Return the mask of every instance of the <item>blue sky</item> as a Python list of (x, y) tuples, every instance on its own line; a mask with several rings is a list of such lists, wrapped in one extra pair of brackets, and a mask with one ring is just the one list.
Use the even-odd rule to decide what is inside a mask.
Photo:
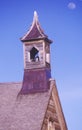
[(0, 82), (2, 82), (21, 81), (23, 78), (23, 51), (22, 44), (20, 41), (20, 37), (21, 37), (26, 33), (30, 26), (32, 22), (33, 18), (33, 13), (35, 10), (37, 11), (39, 20), (41, 25), (44, 30), (44, 31), (49, 37), (49, 38), (53, 40), (53, 44), (51, 46), (51, 62), (52, 76), (56, 81), (57, 86), (65, 117), (68, 127), (69, 130), (81, 130), (82, 128), (81, 121), (82, 123), (82, 68), (82, 0), (50, 0), (46, 1), (42, 0), (18, 0), (10, 1), (12, 0), (4, 1), (6, 0), (1, 0), (0, 3)]

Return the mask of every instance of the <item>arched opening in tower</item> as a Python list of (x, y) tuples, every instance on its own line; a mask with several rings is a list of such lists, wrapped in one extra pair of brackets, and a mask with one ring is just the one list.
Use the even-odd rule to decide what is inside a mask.
[(31, 61), (35, 61), (33, 62), (38, 61), (39, 61), (39, 52), (34, 46), (30, 51), (30, 57)]

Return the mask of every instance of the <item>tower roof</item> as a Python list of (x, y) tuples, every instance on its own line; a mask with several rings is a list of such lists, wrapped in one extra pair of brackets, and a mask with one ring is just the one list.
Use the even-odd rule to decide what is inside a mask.
[(38, 18), (37, 12), (35, 11), (34, 10), (34, 15), (32, 24), (30, 28), (26, 34), (21, 38), (21, 41), (26, 42), (24, 41), (36, 40), (41, 39), (45, 39), (49, 41), (51, 44), (52, 41), (48, 39), (48, 37), (44, 32), (40, 25)]

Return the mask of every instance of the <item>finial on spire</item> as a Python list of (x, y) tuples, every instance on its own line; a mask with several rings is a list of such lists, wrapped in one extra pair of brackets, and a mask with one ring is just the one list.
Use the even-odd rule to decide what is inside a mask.
[(34, 11), (34, 16), (33, 21), (38, 21), (38, 16), (36, 11)]

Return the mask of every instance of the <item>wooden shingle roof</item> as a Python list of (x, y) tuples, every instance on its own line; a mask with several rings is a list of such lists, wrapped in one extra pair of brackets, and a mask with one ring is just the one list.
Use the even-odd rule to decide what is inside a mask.
[(55, 80), (50, 80), (50, 89), (46, 92), (30, 94), (21, 94), (19, 93), (21, 89), (22, 83), (0, 83), (0, 130), (44, 130), (48, 128), (48, 121), (49, 119), (55, 122), (53, 124), (56, 129), (61, 130), (67, 130), (67, 128), (65, 120), (62, 109), (58, 94), (55, 82), (53, 81)]
[(31, 130), (41, 130), (41, 128), (43, 120), (47, 106), (49, 98), (50, 92), (50, 91), (42, 93), (29, 94), (25, 95), (18, 95), (22, 85), (22, 83), (0, 83), (0, 130)]

